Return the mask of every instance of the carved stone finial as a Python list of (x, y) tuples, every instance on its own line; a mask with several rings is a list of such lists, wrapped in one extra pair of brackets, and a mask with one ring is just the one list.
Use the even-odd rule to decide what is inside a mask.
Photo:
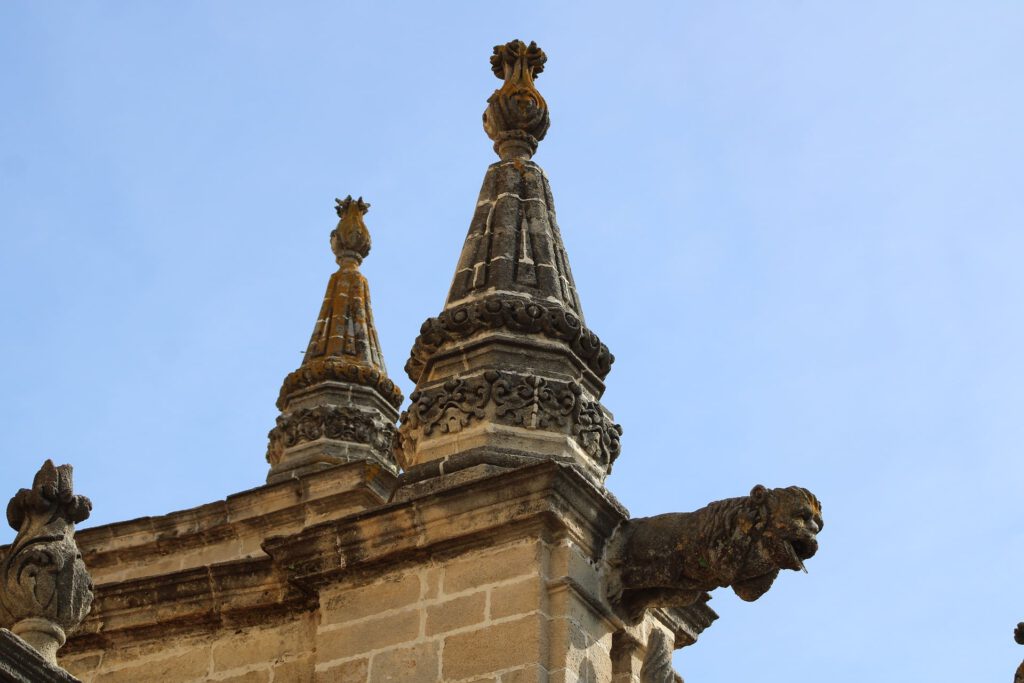
[(606, 595), (614, 607), (628, 620), (637, 622), (647, 607), (683, 607), (694, 604), (706, 591), (728, 586), (743, 600), (754, 601), (768, 591), (781, 569), (806, 570), (802, 561), (814, 556), (818, 548), (816, 537), (823, 526), (820, 502), (810, 491), (796, 486), (770, 489), (757, 485), (749, 496), (721, 500), (691, 513), (673, 513), (625, 521), (611, 540), (606, 554), (607, 570)]
[(534, 85), (534, 79), (542, 72), (547, 58), (544, 52), (533, 41), (528, 46), (518, 39), (496, 47), (490, 61), (493, 73), (505, 83), (488, 98), (488, 107), (483, 115), (483, 127), (494, 143), (495, 152), (504, 160), (519, 158), (529, 159), (536, 151), (539, 141), (543, 139), (548, 129), (550, 122), (547, 104)]
[(338, 225), (331, 233), (330, 237), (332, 249), (340, 266), (348, 260), (358, 265), (369, 253), (371, 246), (370, 234), (362, 218), (370, 207), (369, 203), (363, 201), (362, 196), (355, 200), (349, 195), (344, 200), (336, 198), (336, 211), (340, 219)]
[(73, 493), (72, 466), (66, 465), (56, 466), (48, 459), (36, 475), (31, 489), (22, 489), (11, 499), (7, 509), (8, 523), (19, 533), (0, 562), (0, 626), (7, 627), (35, 648), (49, 662), (56, 663), (56, 652), (65, 642), (66, 632), (77, 626), (89, 611), (93, 597), (92, 584), (74, 538), (74, 525), (88, 518), (92, 506), (88, 498)]

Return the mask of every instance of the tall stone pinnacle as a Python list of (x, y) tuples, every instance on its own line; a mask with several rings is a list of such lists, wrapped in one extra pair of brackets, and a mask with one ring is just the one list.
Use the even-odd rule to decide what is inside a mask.
[(619, 452), (620, 429), (599, 402), (613, 357), (586, 324), (557, 222), (552, 193), (545, 173), (531, 158), (550, 126), (547, 104), (533, 84), (548, 58), (537, 45), (516, 40), (494, 48), (491, 69), (504, 83), (490, 96), (482, 123), (500, 159), (488, 168), (443, 312), (423, 324), (405, 369), (417, 386), (409, 409), (402, 416), (395, 456), (405, 469), (458, 457), (496, 465), (550, 458), (576, 466), (596, 482), (602, 482)]
[(301, 366), (285, 378), (277, 403), (281, 413), (269, 435), (267, 459), (271, 466), (267, 481), (272, 483), (345, 462), (370, 461), (396, 473), (392, 450), (397, 410), (404, 397), (387, 375), (371, 310), (368, 284), (358, 267), (370, 250), (371, 240), (363, 219), (370, 205), (362, 200), (349, 197), (337, 201), (336, 210), (340, 220), (329, 239), (339, 267), (330, 278), (322, 307)]

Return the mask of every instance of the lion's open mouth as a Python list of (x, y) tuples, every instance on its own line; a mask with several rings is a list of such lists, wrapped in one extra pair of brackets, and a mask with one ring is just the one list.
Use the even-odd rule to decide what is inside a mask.
[(790, 540), (784, 544), (787, 550), (791, 564), (790, 568), (795, 570), (798, 569), (807, 574), (807, 570), (802, 561), (814, 556), (817, 550), (817, 541), (812, 538), (799, 538)]
[(791, 564), (788, 568), (796, 570), (797, 568), (807, 574), (808, 572), (801, 558), (796, 546), (798, 544), (791, 542), (787, 542), (784, 544), (788, 552)]

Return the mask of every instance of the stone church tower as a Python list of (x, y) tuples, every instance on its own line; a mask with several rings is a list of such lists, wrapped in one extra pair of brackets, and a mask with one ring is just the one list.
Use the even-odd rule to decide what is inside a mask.
[[(691, 645), (717, 617), (707, 605), (708, 591), (727, 586), (750, 601), (767, 591), (781, 569), (798, 569), (814, 554), (822, 522), (817, 498), (803, 488), (753, 489), (749, 495), (710, 504), (698, 511), (633, 520), (603, 484), (620, 452), (621, 429), (600, 401), (614, 357), (587, 326), (556, 217), (551, 184), (532, 158), (549, 127), (549, 109), (534, 84), (547, 58), (536, 45), (515, 41), (495, 48), (490, 67), (503, 84), (489, 98), (483, 125), (500, 160), (488, 167), (447, 299), (439, 315), (423, 323), (404, 368), (417, 387), (399, 418), (403, 397), (389, 379), (373, 322), (369, 285), (358, 269), (371, 247), (363, 198), (339, 200), (331, 245), (337, 261), (304, 361), (284, 381), (277, 404), (281, 414), (269, 435), (267, 484), (197, 508), (83, 530), (77, 536), (81, 559), (65, 546), (66, 566), (78, 572), (83, 559), (93, 581), (55, 582), (54, 601), (92, 610), (61, 621), (42, 606), (21, 576), (41, 561), (22, 550), (40, 537), (32, 518), (57, 519), (67, 540), (86, 505), (70, 511), (70, 468), (42, 478), (13, 501), (18, 539), (0, 555), (0, 623), (24, 639), (0, 630), (0, 657), (17, 650), (19, 662), (41, 653), (37, 669), (48, 676), (8, 680), (73, 680), (52, 665), (54, 644), (68, 634), (55, 660), (71, 675), (89, 683), (187, 682), (490, 683), (669, 683), (680, 680), (671, 665), (672, 650)], [(61, 632), (48, 640), (31, 634), (52, 627)]]

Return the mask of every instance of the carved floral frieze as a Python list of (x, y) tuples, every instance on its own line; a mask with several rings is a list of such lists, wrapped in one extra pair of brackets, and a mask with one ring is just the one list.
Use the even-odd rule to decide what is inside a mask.
[(501, 424), (570, 434), (599, 466), (608, 472), (621, 451), (621, 427), (611, 422), (598, 403), (584, 398), (578, 384), (529, 375), (491, 370), (475, 377), (450, 380), (439, 386), (415, 392), (411, 395), (412, 403), (402, 415), (396, 447), (397, 455), (401, 462), (412, 462), (417, 440), (423, 436), (460, 432), (476, 421), (488, 419)]
[(327, 439), (368, 445), (384, 459), (389, 459), (396, 427), (372, 413), (345, 406), (322, 405), (279, 415), (276, 426), (270, 431), (267, 459), (273, 466), (279, 463), (285, 450), (305, 442)]

